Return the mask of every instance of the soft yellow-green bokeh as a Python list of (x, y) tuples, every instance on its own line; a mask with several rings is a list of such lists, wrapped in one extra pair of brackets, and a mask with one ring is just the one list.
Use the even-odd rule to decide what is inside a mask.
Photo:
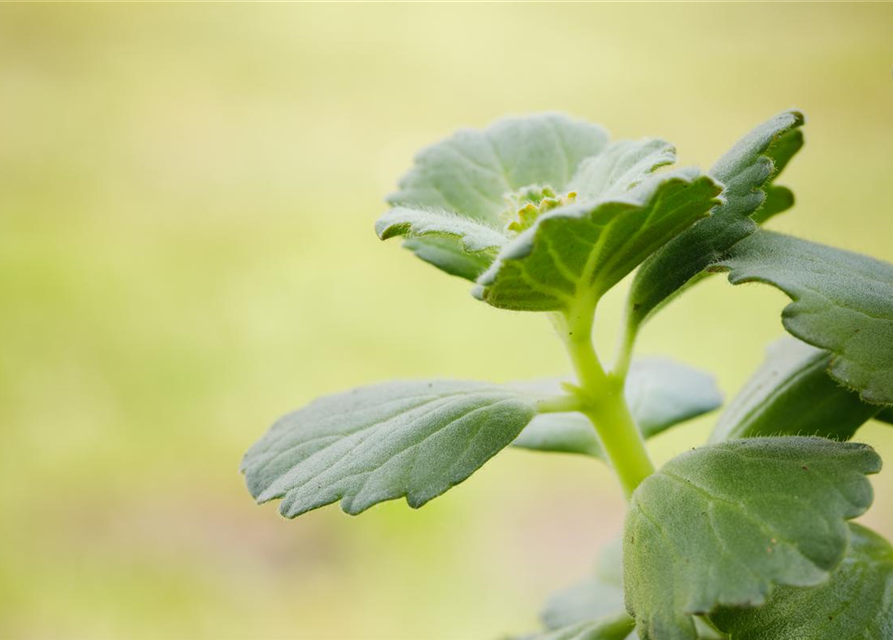
[[(708, 165), (743, 132), (780, 110), (796, 105), (808, 113), (807, 146), (783, 177), (797, 192), (798, 204), (773, 227), (893, 260), (893, 5), (653, 4), (266, 4), (52, 5), (0, 6), (0, 635), (4, 638), (283, 638), (350, 640), (484, 639), (534, 628), (538, 603), (547, 593), (586, 574), (599, 545), (618, 531), (624, 510), (620, 492), (603, 466), (581, 458), (506, 452), (464, 484), (417, 512), (395, 501), (352, 519), (331, 507), (290, 522), (280, 519), (273, 506), (254, 507), (236, 470), (241, 454), (275, 417), (321, 394), (382, 379), (433, 376), (505, 380), (565, 373), (566, 362), (543, 317), (497, 311), (471, 299), (466, 282), (444, 276), (371, 232), (383, 200), (417, 149), (461, 126), (481, 126), (504, 114), (557, 109), (600, 122), (618, 137), (662, 136), (678, 144), (682, 162)], [(761, 360), (763, 345), (781, 334), (782, 294), (757, 285), (734, 288), (715, 277), (667, 310), (643, 333), (642, 352), (671, 355), (716, 372), (721, 387), (730, 395)], [(659, 461), (701, 441), (713, 416), (659, 437), (652, 448)], [(893, 536), (893, 470), (875, 479), (879, 498), (866, 523)], [(611, 295), (598, 325), (598, 343), (610, 347), (621, 299)], [(893, 460), (893, 430), (874, 423), (859, 434)]]

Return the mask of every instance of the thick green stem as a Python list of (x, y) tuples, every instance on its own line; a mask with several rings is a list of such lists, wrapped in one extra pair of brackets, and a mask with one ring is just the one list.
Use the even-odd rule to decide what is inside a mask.
[(640, 431), (631, 415), (624, 396), (625, 372), (618, 374), (606, 374), (595, 352), (591, 336), (595, 305), (595, 301), (584, 301), (565, 316), (561, 333), (577, 376), (579, 384), (578, 394), (582, 405), (579, 410), (590, 419), (598, 435), (604, 450), (618, 476), (627, 498), (643, 480), (655, 471), (650, 460)]

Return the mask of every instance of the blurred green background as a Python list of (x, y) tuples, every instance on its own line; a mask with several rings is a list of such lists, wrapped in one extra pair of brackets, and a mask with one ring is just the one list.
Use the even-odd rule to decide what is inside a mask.
[[(707, 166), (745, 131), (780, 110), (796, 105), (808, 114), (807, 146), (783, 176), (799, 203), (773, 227), (893, 260), (893, 5), (651, 4), (392, 5), (194, 4), (35, 5), (0, 5), (0, 635), (4, 638), (120, 638), (485, 639), (534, 628), (541, 599), (587, 572), (599, 545), (620, 531), (624, 503), (612, 477), (598, 462), (506, 451), (466, 483), (417, 512), (395, 501), (353, 519), (330, 507), (290, 522), (251, 501), (236, 470), (242, 453), (278, 415), (322, 394), (383, 379), (431, 376), (507, 380), (565, 373), (568, 365), (544, 317), (492, 310), (468, 296), (468, 286), (377, 240), (371, 226), (414, 151), (461, 126), (482, 126), (504, 114), (557, 109), (602, 123), (617, 137), (661, 136), (677, 143), (682, 162)], [(735, 288), (716, 277), (673, 305), (644, 331), (641, 352), (674, 356), (714, 372), (730, 395), (762, 360), (764, 344), (781, 334), (782, 294), (757, 284)], [(660, 436), (652, 447), (659, 462), (706, 436), (715, 415)], [(880, 498), (864, 522), (893, 536), (893, 464), (874, 481)], [(596, 338), (607, 346), (618, 322), (620, 297), (612, 294), (603, 307)], [(872, 423), (859, 434), (893, 461), (893, 429)]]

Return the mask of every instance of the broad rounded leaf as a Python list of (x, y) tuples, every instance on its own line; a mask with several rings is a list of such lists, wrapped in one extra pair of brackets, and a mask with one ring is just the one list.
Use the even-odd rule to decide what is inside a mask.
[(280, 419), (247, 453), (241, 466), (250, 492), (259, 502), (282, 498), (280, 513), (291, 518), (340, 499), (343, 511), (354, 515), (380, 502), (405, 496), (410, 506), (418, 507), (462, 481), (513, 440), (534, 415), (534, 400), (508, 388), (484, 383), (453, 381), (388, 382), (316, 400), (306, 407)]
[(445, 140), (419, 151), (414, 160), (414, 167), (399, 181), (399, 190), (386, 198), (390, 205), (416, 208), (447, 210), (496, 227), (501, 226), (500, 214), (505, 208), (505, 196), (530, 185), (546, 185), (561, 190), (570, 182), (583, 160), (601, 152), (608, 145), (608, 134), (601, 127), (557, 113), (547, 113), (522, 117), (502, 118), (483, 130), (461, 129)]
[(863, 402), (856, 393), (834, 381), (827, 373), (832, 357), (830, 353), (786, 336), (768, 347), (766, 360), (721, 415), (711, 437), (714, 442), (726, 439), (778, 435), (815, 435), (838, 440), (850, 440), (858, 428), (880, 411), (880, 407)]
[[(632, 364), (626, 381), (625, 394), (632, 415), (645, 438), (649, 438), (677, 424), (717, 409), (722, 403), (722, 397), (712, 375), (665, 358), (652, 357), (637, 359)], [(513, 444), (518, 447), (534, 450), (582, 454), (604, 459), (604, 454), (592, 424), (587, 417), (579, 413), (550, 413), (538, 415), (522, 432)]]
[(493, 260), (496, 251), (490, 251), (507, 241), (505, 214), (511, 203), (511, 196), (531, 186), (546, 186), (563, 192), (584, 159), (600, 153), (608, 146), (608, 135), (601, 127), (559, 114), (550, 113), (523, 117), (503, 118), (484, 130), (465, 129), (417, 154), (413, 168), (400, 180), (399, 190), (386, 198), (393, 208), (378, 221), (376, 229), (382, 239), (402, 234), (409, 239), (405, 245), (422, 259), (451, 274), (473, 280), (479, 276)]
[(793, 197), (788, 190), (774, 185), (773, 181), (803, 143), (800, 128), (805, 120), (799, 111), (787, 111), (776, 116), (754, 129), (731, 148), (710, 170), (709, 175), (724, 185), (724, 202), (715, 208), (709, 217), (699, 222), (668, 243), (645, 262), (636, 274), (628, 298), (627, 321), (634, 331), (658, 308), (676, 294), (731, 246), (752, 233), (758, 228), (753, 215), (762, 220), (783, 210), (793, 204)]
[(568, 309), (582, 294), (590, 295), (597, 299), (629, 273), (657, 249), (705, 215), (717, 202), (721, 187), (708, 177), (698, 175), (697, 170), (681, 170), (652, 176), (629, 190), (594, 202), (581, 201), (558, 208), (541, 215), (532, 226), (502, 248), (494, 264), (478, 280), (474, 295), (496, 307), (532, 311), (555, 311)]
[(819, 438), (791, 437), (743, 439), (714, 444), (677, 456), (635, 490), (627, 517), (624, 538), (624, 583), (627, 607), (636, 620), (641, 640), (693, 640), (698, 636), (692, 616), (709, 614), (721, 606), (747, 607), (763, 605), (775, 585), (807, 587), (823, 583), (843, 559), (850, 541), (846, 520), (862, 515), (874, 497), (866, 475), (880, 471), (879, 456), (868, 445), (835, 442)]
[(888, 640), (893, 637), (893, 547), (876, 533), (851, 523), (851, 544), (846, 557), (827, 583), (813, 588), (778, 588), (764, 606), (747, 610), (725, 609), (710, 617), (722, 629), (730, 634), (730, 640)]
[(893, 265), (866, 256), (768, 231), (759, 231), (735, 245), (713, 268), (728, 271), (731, 283), (760, 282), (772, 285), (784, 291), (794, 301), (782, 311), (783, 324), (790, 333), (808, 343), (833, 353), (829, 373), (844, 385), (857, 391), (866, 403), (893, 404)]

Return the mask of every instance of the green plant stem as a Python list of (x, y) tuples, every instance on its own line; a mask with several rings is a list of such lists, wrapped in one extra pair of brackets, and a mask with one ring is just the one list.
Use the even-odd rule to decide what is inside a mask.
[(577, 392), (581, 400), (580, 411), (590, 419), (628, 499), (639, 484), (654, 471), (641, 434), (630, 412), (624, 396), (625, 374), (606, 373), (598, 358), (593, 345), (591, 333), (596, 302), (584, 300), (564, 317), (562, 337), (576, 373), (579, 384)]

